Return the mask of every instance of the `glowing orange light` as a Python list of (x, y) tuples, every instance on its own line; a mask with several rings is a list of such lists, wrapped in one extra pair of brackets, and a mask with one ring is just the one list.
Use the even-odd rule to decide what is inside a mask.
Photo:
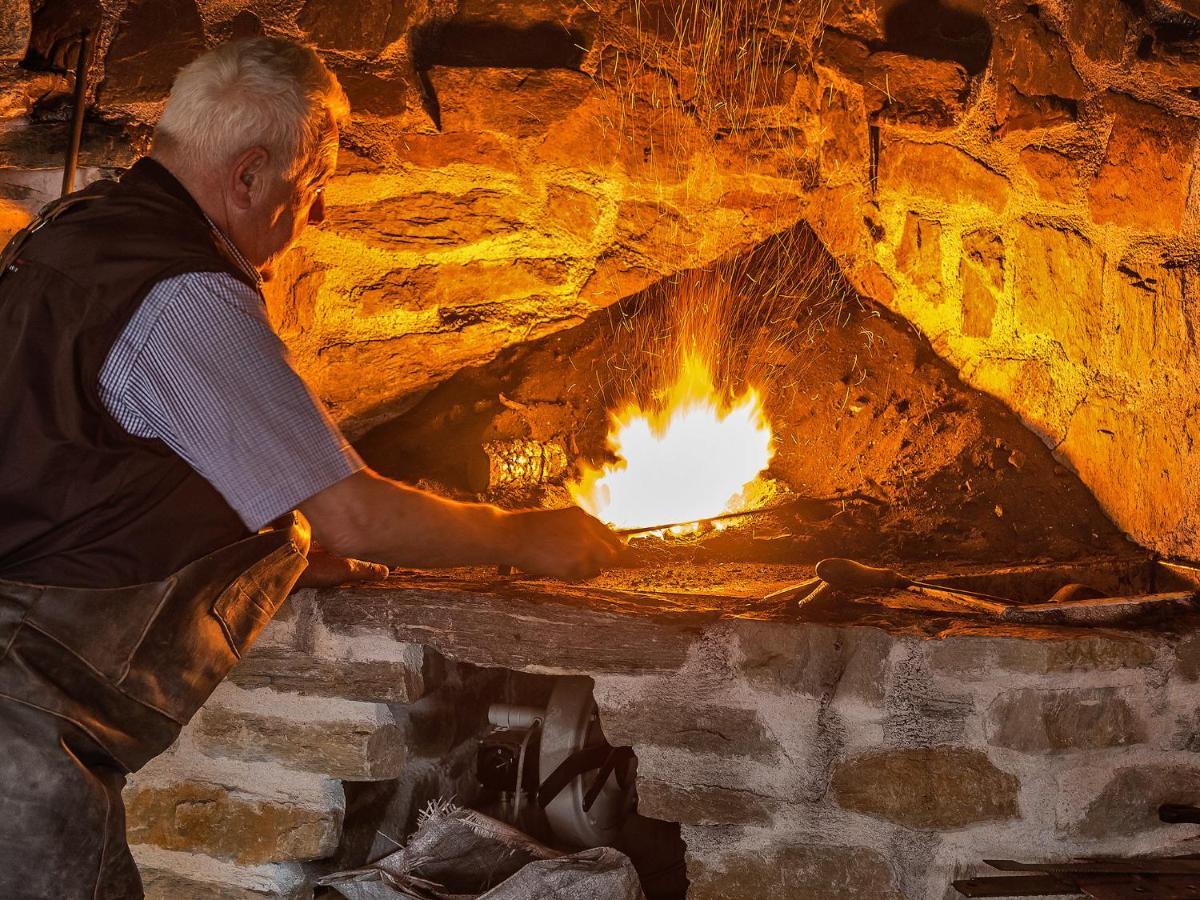
[(747, 492), (773, 457), (773, 436), (757, 391), (752, 388), (730, 403), (724, 403), (715, 387), (710, 368), (698, 352), (685, 355), (678, 375), (659, 407), (648, 412), (633, 402), (612, 415), (608, 443), (617, 460), (601, 469), (587, 468), (570, 491), (576, 503), (614, 528), (636, 528), (671, 522), (691, 522), (746, 508)]

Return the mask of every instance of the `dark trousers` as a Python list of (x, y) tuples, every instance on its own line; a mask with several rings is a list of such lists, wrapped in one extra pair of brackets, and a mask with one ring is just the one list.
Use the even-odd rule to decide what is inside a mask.
[(40, 586), (0, 581), (0, 897), (4, 900), (121, 900), (143, 897), (140, 879), (127, 845), (121, 792), (127, 776), (167, 747), (273, 615), (306, 565), (308, 533), (303, 523), (294, 519), (288, 527), (261, 533), (194, 562), (164, 582), (116, 589), (94, 590)]

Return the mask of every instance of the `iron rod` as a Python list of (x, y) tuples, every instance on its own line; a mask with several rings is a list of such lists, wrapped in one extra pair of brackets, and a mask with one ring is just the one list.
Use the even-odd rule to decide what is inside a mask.
[(630, 536), (690, 525), (698, 525), (737, 518), (758, 516), (782, 511), (808, 503), (819, 502), (833, 502), (854, 499), (864, 499), (861, 494), (856, 493), (819, 498), (804, 497), (791, 499), (775, 504), (753, 509), (721, 514), (716, 516), (667, 524), (619, 529), (614, 529), (616, 534), (622, 536)]

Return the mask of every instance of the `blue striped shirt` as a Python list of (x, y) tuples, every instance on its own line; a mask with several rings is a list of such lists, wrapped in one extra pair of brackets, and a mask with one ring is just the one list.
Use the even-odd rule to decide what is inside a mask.
[(259, 292), (225, 273), (195, 273), (168, 278), (153, 287), (112, 347), (99, 375), (100, 398), (119, 424), (134, 436), (162, 440), (220, 492), (249, 528), (254, 531), (329, 486), (365, 467), (321, 404), (292, 367), (287, 350), (272, 329)]

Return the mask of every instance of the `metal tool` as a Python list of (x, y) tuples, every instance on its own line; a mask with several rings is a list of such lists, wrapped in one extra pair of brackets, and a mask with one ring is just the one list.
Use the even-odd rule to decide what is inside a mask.
[(1117, 624), (1151, 611), (1161, 611), (1173, 606), (1182, 612), (1196, 609), (1197, 593), (1190, 591), (1111, 597), (1084, 597), (1040, 603), (1022, 604), (1003, 597), (911, 579), (891, 569), (870, 567), (850, 559), (833, 558), (820, 561), (816, 567), (817, 576), (834, 588), (851, 591), (890, 590), (912, 590), (983, 612), (1005, 622), (1020, 624), (1097, 626)]
[(720, 514), (715, 516), (656, 525), (616, 529), (615, 533), (621, 536), (630, 536), (668, 530), (672, 528), (712, 523), (739, 518), (755, 517), (792, 510), (816, 503), (830, 503), (860, 499), (870, 501), (874, 499), (855, 491), (854, 493), (815, 498), (811, 497), (794, 497), (784, 501), (758, 508)]
[(61, 196), (64, 196), (74, 190), (74, 182), (78, 164), (85, 115), (88, 75), (92, 44), (92, 32), (85, 28), (80, 32), (80, 41), (75, 73), (74, 103), (70, 138), (64, 168)]
[(982, 860), (985, 864), (998, 871), (1012, 873), (1001, 876), (980, 876), (952, 881), (952, 885), (960, 895), (968, 897), (1037, 897), (1066, 895), (1105, 898), (1153, 897), (1159, 900), (1179, 900), (1200, 896), (1200, 860), (1193, 856), (1158, 856), (1160, 857), (1092, 858), (1061, 863), (1025, 863), (1012, 860)]
[(1191, 591), (1081, 599), (1013, 606), (1003, 616), (1004, 620), (1020, 624), (1071, 625), (1090, 625), (1099, 626), (1116, 624), (1150, 612), (1161, 612), (1173, 607), (1179, 612), (1187, 612), (1196, 609), (1196, 593)]
[(1015, 604), (1011, 600), (979, 592), (964, 590), (911, 579), (891, 569), (871, 567), (850, 559), (830, 558), (818, 562), (815, 569), (817, 576), (833, 588), (852, 591), (887, 590), (911, 590), (961, 605), (1002, 618)]
[(826, 586), (820, 578), (815, 577), (774, 591), (765, 595), (761, 601), (784, 602), (810, 595), (817, 588)]

